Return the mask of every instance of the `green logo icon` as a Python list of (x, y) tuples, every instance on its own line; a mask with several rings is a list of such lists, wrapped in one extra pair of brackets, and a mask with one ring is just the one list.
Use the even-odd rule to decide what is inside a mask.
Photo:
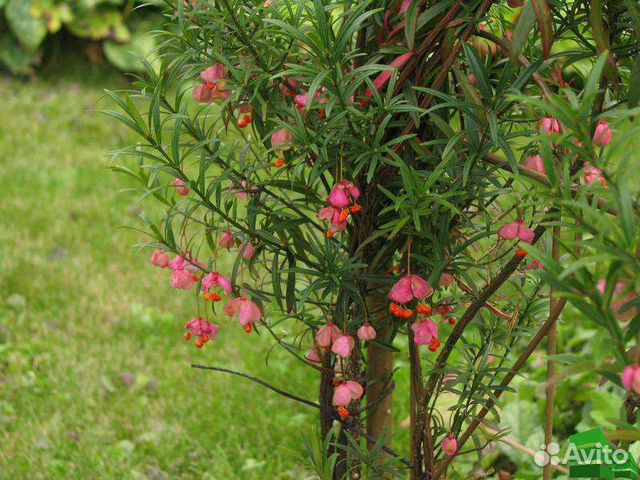
[(569, 466), (569, 479), (639, 479), (638, 464), (628, 452), (609, 442), (601, 428), (596, 428), (591, 430), (573, 435), (569, 439), (569, 447), (563, 459), (563, 463)]

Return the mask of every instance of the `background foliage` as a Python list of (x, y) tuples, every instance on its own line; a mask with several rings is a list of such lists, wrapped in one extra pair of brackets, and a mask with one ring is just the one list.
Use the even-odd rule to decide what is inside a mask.
[(0, 0), (0, 64), (15, 74), (29, 74), (42, 63), (43, 57), (55, 53), (61, 42), (68, 42), (71, 36), (77, 40), (75, 49), (83, 51), (88, 58), (94, 61), (101, 61), (103, 56), (118, 69), (129, 72), (141, 69), (136, 56), (143, 56), (155, 46), (152, 30), (161, 24), (162, 19), (154, 4), (160, 4), (157, 0), (144, 1), (136, 0)]

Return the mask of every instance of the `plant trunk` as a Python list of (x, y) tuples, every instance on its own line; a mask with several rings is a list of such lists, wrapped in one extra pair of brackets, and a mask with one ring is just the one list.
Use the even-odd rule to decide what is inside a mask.
[[(369, 437), (369, 448), (373, 448), (373, 443), (383, 436), (388, 437), (392, 434), (392, 400), (391, 389), (393, 362), (393, 352), (371, 341), (367, 347), (367, 355), (368, 363), (366, 384), (367, 388), (367, 405), (371, 405), (367, 415), (367, 433)], [(377, 332), (380, 339), (389, 339), (389, 327), (385, 326)]]

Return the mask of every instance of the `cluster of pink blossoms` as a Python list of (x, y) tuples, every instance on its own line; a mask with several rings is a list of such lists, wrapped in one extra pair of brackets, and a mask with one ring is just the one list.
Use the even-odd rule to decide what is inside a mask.
[[(337, 357), (345, 359), (349, 357), (355, 345), (355, 339), (346, 332), (344, 332), (332, 322), (330, 321), (319, 329), (315, 338), (316, 344), (307, 355), (307, 359), (313, 362), (321, 362), (321, 356), (327, 355), (329, 351), (333, 352)], [(333, 404), (338, 407), (338, 413), (343, 419), (349, 417), (349, 412), (346, 407), (353, 401), (360, 399), (363, 395), (364, 389), (359, 383), (352, 380), (336, 381), (333, 399)], [(377, 333), (369, 322), (365, 322), (357, 331), (357, 337), (361, 340), (366, 341), (370, 341), (376, 338)]]
[(327, 199), (328, 206), (321, 209), (316, 217), (320, 220), (326, 220), (330, 221), (331, 225), (327, 231), (327, 237), (332, 239), (336, 232), (345, 231), (347, 222), (351, 215), (359, 213), (362, 209), (361, 205), (356, 203), (360, 196), (360, 191), (357, 186), (351, 182), (346, 180), (340, 180), (332, 189)]
[[(206, 266), (196, 260), (189, 254), (177, 256), (171, 261), (166, 251), (159, 249), (154, 251), (151, 257), (151, 262), (155, 267), (171, 269), (170, 285), (177, 289), (190, 290), (196, 283), (200, 282), (200, 286), (205, 302), (218, 302), (222, 300), (221, 293), (229, 298), (222, 311), (230, 318), (236, 317), (247, 333), (252, 332), (252, 325), (261, 321), (262, 313), (257, 304), (244, 296), (232, 298), (233, 294), (233, 286), (229, 279), (217, 271), (210, 272), (202, 275)], [(187, 332), (184, 339), (189, 340), (193, 336), (198, 337), (194, 344), (200, 349), (210, 340), (212, 340), (218, 335), (219, 326), (209, 322), (201, 317), (197, 317), (186, 324)], [(237, 251), (244, 259), (251, 259), (255, 253), (253, 245), (248, 242), (243, 242)], [(235, 245), (235, 239), (231, 231), (225, 231), (219, 243), (223, 247), (229, 249)]]
[[(610, 144), (613, 138), (613, 133), (611, 128), (606, 120), (600, 120), (597, 125), (592, 139), (593, 144), (600, 147), (605, 147)], [(562, 128), (560, 122), (556, 119), (552, 117), (545, 117), (538, 122), (537, 127), (539, 132), (547, 135), (554, 135), (561, 132)], [(596, 182), (600, 183), (606, 188), (607, 186), (606, 181), (601, 170), (585, 162), (584, 177), (584, 183), (588, 184)], [(541, 174), (546, 175), (543, 159), (538, 155), (534, 155), (526, 158), (522, 166), (531, 169)]]
[[(440, 342), (438, 338), (439, 328), (438, 324), (429, 318), (432, 312), (431, 306), (427, 303), (423, 301), (433, 296), (434, 290), (428, 282), (419, 276), (414, 274), (408, 274), (400, 279), (391, 289), (388, 297), (391, 301), (390, 308), (390, 312), (396, 317), (407, 319), (413, 318), (414, 310), (407, 305), (415, 300), (419, 302), (416, 307), (417, 316), (416, 320), (411, 326), (414, 336), (414, 340), (417, 345), (428, 345), (431, 351), (435, 351), (440, 347)], [(447, 275), (441, 284), (448, 284), (451, 275)]]

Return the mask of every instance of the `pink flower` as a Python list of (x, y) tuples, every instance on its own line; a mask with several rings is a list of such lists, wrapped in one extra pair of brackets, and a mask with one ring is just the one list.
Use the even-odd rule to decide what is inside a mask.
[(212, 340), (217, 336), (219, 330), (219, 326), (215, 324), (209, 322), (200, 317), (188, 321), (185, 325), (185, 327), (192, 335), (200, 337), (206, 335)]
[(176, 191), (179, 195), (184, 196), (188, 195), (189, 191), (189, 188), (187, 187), (185, 182), (178, 178), (175, 178), (173, 182), (173, 187), (174, 185)]
[[(298, 109), (301, 110), (308, 107), (310, 103), (308, 93), (304, 94), (298, 94), (294, 96), (294, 100)], [(317, 91), (314, 96), (314, 100), (318, 100), (321, 96), (321, 92)], [(323, 98), (317, 103), (322, 104), (326, 104), (328, 99)]]
[(538, 131), (541, 133), (552, 134), (560, 132), (560, 125), (557, 119), (550, 117), (543, 117), (538, 123)]
[(544, 163), (542, 157), (538, 155), (533, 155), (535, 156), (530, 156), (523, 162), (523, 166), (530, 169), (542, 174), (546, 174)]
[(229, 98), (229, 92), (225, 91), (224, 88), (226, 83), (225, 78), (227, 74), (225, 67), (221, 64), (215, 64), (202, 72), (200, 76), (202, 81), (201, 85), (197, 86), (194, 90), (193, 94), (193, 98), (200, 103), (210, 103), (219, 100)]
[(621, 381), (624, 388), (629, 392), (634, 391), (637, 393), (640, 393), (640, 367), (635, 364), (625, 367), (621, 376)]
[(225, 78), (227, 73), (224, 65), (220, 64), (215, 64), (202, 72), (200, 76), (203, 82), (211, 84), (214, 84), (221, 80)]
[(458, 449), (458, 444), (457, 440), (453, 437), (449, 436), (450, 437), (447, 437), (443, 440), (441, 445), (443, 450), (446, 455), (451, 456), (455, 455)]
[(430, 320), (423, 321), (417, 321), (413, 323), (411, 327), (413, 331), (415, 343), (418, 345), (431, 345), (431, 344), (435, 338), (437, 341), (439, 326), (438, 328), (438, 324)]
[(341, 331), (336, 325), (331, 322), (329, 322), (321, 328), (320, 328), (316, 335), (316, 341), (321, 348), (328, 349), (332, 345), (334, 341), (342, 335)]
[(283, 82), (279, 86), (280, 94), (283, 96), (290, 96), (295, 95), (295, 90), (298, 86), (298, 81), (291, 79), (283, 78)]
[[(627, 322), (633, 318), (638, 310), (634, 307), (630, 308), (621, 313), (621, 311), (625, 305), (637, 299), (637, 296), (633, 288), (622, 282), (617, 282), (614, 288), (611, 304), (611, 307), (621, 322)], [(606, 280), (602, 279), (597, 284), (598, 291), (604, 296), (606, 289)]]
[(359, 339), (368, 341), (372, 340), (376, 338), (376, 332), (374, 328), (367, 322), (357, 330), (357, 335)]
[(231, 190), (235, 193), (236, 197), (241, 200), (245, 200), (249, 194), (252, 196), (258, 191), (258, 187), (254, 186), (248, 187), (247, 180), (243, 180), (240, 182), (240, 186), (233, 186)]
[(448, 273), (442, 273), (442, 274), (439, 281), (439, 285), (445, 287), (443, 288), (447, 288), (455, 284), (455, 277), (452, 275)]
[(272, 146), (275, 150), (284, 151), (289, 150), (292, 146), (288, 145), (289, 141), (293, 139), (293, 135), (286, 129), (281, 129), (274, 133), (271, 137), (271, 142)]
[(473, 73), (468, 76), (469, 81), (473, 86), (477, 86), (477, 79)]
[(169, 263), (169, 255), (164, 251), (160, 249), (156, 249), (153, 253), (151, 257), (151, 262), (154, 266), (162, 268), (168, 267)]
[[(376, 90), (380, 90), (389, 80), (394, 73), (395, 69), (403, 67), (409, 60), (413, 56), (413, 52), (409, 52), (395, 58), (389, 65), (394, 70), (386, 70), (382, 72), (374, 79), (373, 84)], [(365, 93), (365, 97), (370, 98), (374, 95), (370, 88)]]
[(204, 269), (204, 265), (191, 257), (191, 254), (187, 253), (185, 257), (182, 257), (178, 255), (166, 265), (172, 270), (186, 270), (192, 272), (192, 273), (197, 271), (199, 267)]
[(398, 303), (407, 303), (411, 301), (415, 298), (420, 300), (431, 296), (434, 291), (427, 281), (416, 275), (407, 275), (399, 280), (392, 288), (388, 296), (391, 301)]
[(346, 180), (342, 180), (333, 187), (327, 199), (328, 202), (332, 207), (340, 209), (347, 207), (351, 203), (351, 199), (356, 200), (360, 197), (360, 190), (351, 182)]
[(230, 281), (225, 277), (217, 272), (212, 272), (205, 276), (202, 281), (201, 286), (202, 291), (205, 292), (209, 290), (214, 287), (221, 287), (227, 296), (230, 296), (232, 291), (232, 286)]
[(605, 146), (609, 145), (612, 140), (612, 131), (607, 121), (605, 120), (600, 120), (598, 124), (594, 133), (593, 139), (593, 143), (599, 146), (605, 147)]
[[(589, 184), (595, 182), (601, 183), (605, 188), (607, 185), (606, 180), (603, 175), (602, 171), (596, 167), (590, 166), (584, 170), (584, 180), (585, 184)], [(588, 165), (588, 161), (586, 164)]]
[(308, 360), (314, 363), (320, 363), (321, 359), (318, 352), (316, 348), (312, 348), (308, 353), (306, 357), (307, 359)]
[(265, 0), (263, 6), (264, 8), (268, 8), (272, 5), (274, 0)]
[(355, 345), (355, 341), (352, 336), (346, 335), (342, 335), (334, 340), (331, 351), (344, 358), (348, 358)]
[(531, 244), (534, 240), (535, 236), (534, 232), (527, 227), (521, 219), (511, 223), (505, 225), (498, 230), (498, 235), (503, 239), (508, 240), (512, 240), (518, 238), (523, 242)]
[(240, 323), (248, 333), (251, 331), (251, 324), (259, 322), (262, 318), (262, 313), (255, 303), (245, 297), (238, 297), (226, 303), (223, 308), (224, 313), (231, 318), (237, 316)]
[(346, 219), (347, 218), (343, 219), (343, 209), (329, 206), (331, 207), (325, 207), (320, 210), (317, 216), (318, 220), (330, 220), (332, 224), (337, 226), (344, 224), (346, 228)]
[(333, 401), (333, 405), (340, 406), (346, 406), (350, 404), (352, 400), (357, 400), (361, 398), (364, 392), (363, 387), (357, 382), (348, 380), (344, 382), (337, 386), (334, 392)]
[(188, 290), (192, 288), (195, 282), (195, 280), (192, 273), (184, 269), (175, 269), (170, 278), (170, 285), (174, 288), (179, 289)]
[(246, 261), (252, 259), (255, 254), (255, 249), (253, 245), (249, 242), (245, 242), (239, 247), (238, 251)]
[(219, 242), (219, 245), (229, 250), (231, 248), (235, 245), (235, 241), (234, 236), (231, 230), (226, 230), (222, 235)]

